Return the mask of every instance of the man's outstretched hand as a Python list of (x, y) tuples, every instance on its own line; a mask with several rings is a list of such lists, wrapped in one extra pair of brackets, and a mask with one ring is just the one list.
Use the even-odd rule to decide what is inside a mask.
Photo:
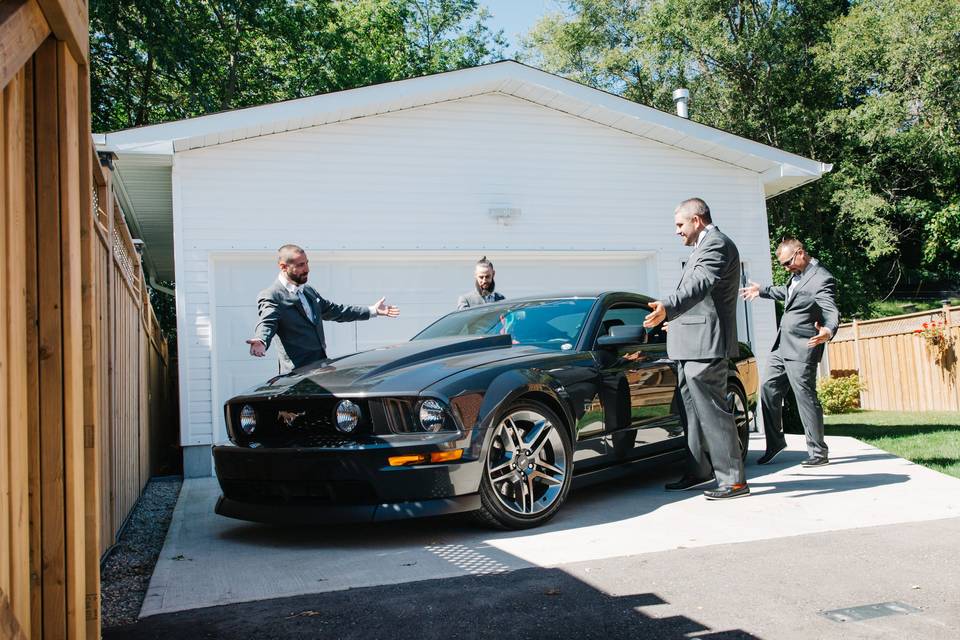
[(642, 325), (646, 328), (654, 328), (666, 319), (666, 311), (662, 301), (655, 301), (647, 304), (652, 310), (644, 320)]
[(382, 297), (373, 305), (376, 309), (377, 315), (381, 316), (398, 317), (400, 313), (398, 307), (385, 304), (385, 297)]
[(264, 357), (266, 354), (266, 348), (264, 344), (261, 340), (257, 339), (249, 339), (245, 342), (250, 345), (249, 352), (250, 350), (250, 355), (257, 357)]
[(808, 341), (807, 345), (810, 349), (830, 340), (832, 336), (830, 330), (825, 327), (822, 327), (818, 322), (814, 324), (818, 330), (818, 334), (814, 336)]
[(746, 302), (754, 299), (759, 296), (760, 290), (760, 285), (750, 280), (748, 286), (739, 289), (739, 293)]

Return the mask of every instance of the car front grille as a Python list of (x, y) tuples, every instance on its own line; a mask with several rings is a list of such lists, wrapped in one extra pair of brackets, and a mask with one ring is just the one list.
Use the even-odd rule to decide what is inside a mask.
[[(369, 414), (364, 403), (361, 407), (363, 418), (354, 433), (346, 434), (338, 431), (334, 424), (334, 414), (339, 398), (317, 398), (306, 400), (302, 399), (278, 400), (231, 404), (228, 410), (234, 442), (242, 446), (312, 446), (335, 447), (353, 443), (370, 435)], [(257, 426), (253, 434), (246, 434), (239, 427), (239, 415), (242, 407), (248, 404), (256, 410)]]

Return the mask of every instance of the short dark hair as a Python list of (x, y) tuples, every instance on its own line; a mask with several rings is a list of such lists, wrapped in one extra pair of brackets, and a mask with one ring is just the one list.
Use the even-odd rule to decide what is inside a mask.
[(493, 263), (484, 255), (477, 261), (476, 266), (480, 266), (489, 267), (492, 271), (494, 268)]
[(689, 212), (691, 216), (700, 216), (704, 222), (708, 224), (712, 223), (712, 219), (710, 209), (706, 202), (702, 198), (694, 197), (683, 201), (676, 207), (675, 213), (683, 210)]
[(294, 256), (299, 254), (303, 254), (306, 252), (300, 246), (293, 244), (285, 244), (278, 249), (278, 261), (289, 264)]

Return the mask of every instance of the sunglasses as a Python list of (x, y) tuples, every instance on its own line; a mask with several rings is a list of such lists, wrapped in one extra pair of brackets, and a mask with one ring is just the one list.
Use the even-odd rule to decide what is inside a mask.
[(790, 266), (793, 262), (800, 250), (798, 248), (788, 260), (779, 262), (781, 266), (785, 268)]

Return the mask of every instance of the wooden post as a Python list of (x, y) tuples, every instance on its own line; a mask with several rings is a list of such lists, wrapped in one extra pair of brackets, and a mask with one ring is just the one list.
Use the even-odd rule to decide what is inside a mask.
[[(100, 169), (93, 149), (81, 150), (80, 179), (81, 190), (80, 211), (81, 257), (82, 262), (83, 382), (84, 509), (85, 553), (85, 612), (86, 636), (91, 639), (100, 637), (100, 516), (100, 478), (98, 441), (101, 422), (99, 411), (99, 364), (101, 355), (98, 325), (96, 280), (98, 266), (96, 260), (99, 239), (94, 227), (96, 212), (92, 211), (93, 168)], [(91, 140), (90, 121), (89, 74), (84, 67), (79, 74), (80, 82), (79, 118), (81, 137), (85, 140)]]
[(62, 314), (64, 417), (64, 484), (66, 519), (67, 630), (70, 638), (85, 637), (85, 601), (86, 585), (85, 554), (84, 423), (83, 419), (82, 280), (80, 232), (81, 219), (80, 149), (88, 149), (80, 140), (79, 103), (79, 68), (65, 42), (57, 42), (60, 163), (61, 216)]
[(27, 251), (26, 243), (25, 94), (27, 83), (25, 71), (21, 70), (5, 89), (3, 110), (5, 117), (3, 126), (6, 133), (3, 154), (7, 159), (6, 182), (3, 186), (7, 214), (6, 265), (0, 265), (6, 272), (9, 305), (6, 318), (2, 322), (7, 332), (8, 359), (7, 364), (8, 383), (7, 390), (9, 443), (10, 521), (11, 526), (9, 543), (10, 571), (10, 597), (13, 614), (20, 622), (21, 631), (28, 636), (30, 632), (30, 583), (29, 490), (28, 454), (29, 448), (27, 350), (27, 310), (22, 302), (26, 299), (27, 275), (24, 262)]
[[(857, 373), (861, 386), (865, 386), (865, 377), (862, 365), (860, 342), (859, 321), (854, 317), (852, 329), (854, 338), (854, 346), (855, 364), (857, 371)], [(859, 402), (862, 409), (863, 406), (863, 394), (861, 390), (859, 394)]]
[(64, 424), (63, 387), (61, 245), (59, 139), (58, 112), (49, 105), (58, 105), (57, 42), (51, 37), (39, 48), (35, 57), (36, 137), (37, 232), (36, 261), (45, 268), (36, 270), (39, 343), (39, 388), (48, 390), (39, 397), (40, 441), (40, 493), (39, 497), (41, 539), (40, 552), (42, 590), (41, 603), (43, 636), (67, 638), (66, 548), (65, 533), (67, 527), (64, 485)]

